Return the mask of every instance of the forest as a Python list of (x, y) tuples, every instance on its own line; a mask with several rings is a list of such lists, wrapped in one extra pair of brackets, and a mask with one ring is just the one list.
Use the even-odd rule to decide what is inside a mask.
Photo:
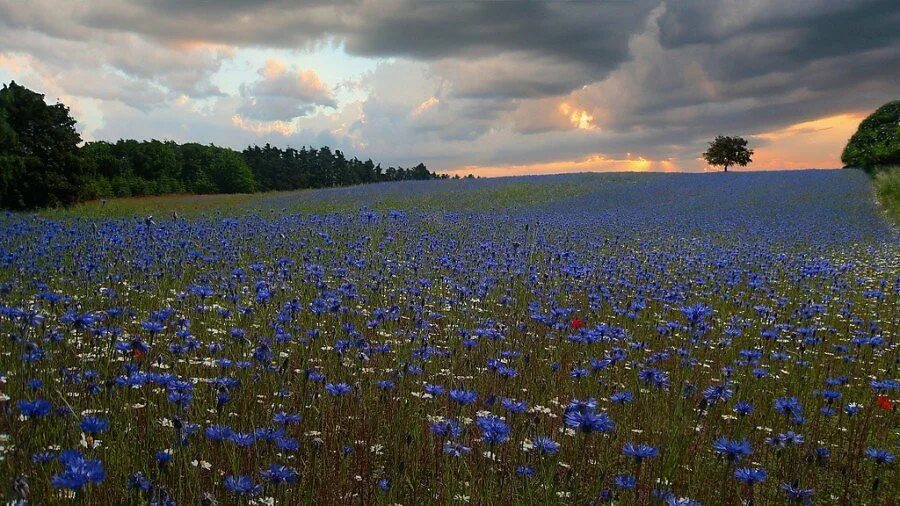
[(29, 209), (66, 205), (97, 198), (186, 193), (194, 194), (263, 192), (352, 185), (388, 181), (442, 179), (448, 178), (431, 171), (422, 163), (408, 168), (390, 166), (385, 168), (369, 159), (349, 158), (341, 151), (325, 147), (282, 148), (271, 146), (249, 146), (241, 152), (226, 147), (189, 142), (181, 144), (171, 140), (132, 140), (83, 142), (69, 108), (62, 103), (46, 104), (43, 95), (13, 82), (0, 88), (0, 207), (10, 209)]

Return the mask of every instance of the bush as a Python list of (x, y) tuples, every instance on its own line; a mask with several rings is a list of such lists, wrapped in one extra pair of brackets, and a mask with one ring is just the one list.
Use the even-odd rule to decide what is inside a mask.
[(874, 180), (874, 186), (876, 194), (890, 219), (896, 223), (900, 224), (900, 167), (889, 167), (878, 171), (875, 175)]
[(850, 139), (842, 154), (842, 160), (846, 165), (863, 168), (869, 170), (883, 166), (895, 166), (900, 165), (900, 99), (883, 105), (861, 122), (857, 131)]

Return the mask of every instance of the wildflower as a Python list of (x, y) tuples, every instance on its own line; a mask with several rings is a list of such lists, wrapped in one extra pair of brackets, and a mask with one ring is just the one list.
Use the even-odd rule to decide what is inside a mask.
[(290, 484), (296, 482), (298, 478), (298, 474), (295, 469), (287, 466), (276, 464), (272, 464), (268, 469), (261, 472), (261, 476), (267, 481), (271, 483), (278, 484), (286, 483)]
[(223, 440), (228, 439), (232, 436), (233, 432), (229, 427), (220, 425), (215, 425), (205, 428), (205, 434), (210, 440), (214, 442), (218, 442)]
[(533, 468), (529, 466), (522, 465), (517, 467), (516, 472), (519, 476), (526, 477), (533, 476), (535, 472)]
[(768, 476), (765, 470), (761, 468), (739, 468), (734, 471), (734, 475), (737, 480), (749, 486), (762, 482)]
[(48, 416), (51, 410), (51, 405), (48, 400), (41, 399), (37, 399), (33, 401), (26, 401), (22, 400), (18, 401), (18, 407), (22, 415), (31, 418), (42, 418)]
[(802, 412), (802, 407), (796, 397), (783, 397), (775, 400), (774, 405), (775, 411), (781, 414), (791, 415), (795, 415)]
[(457, 420), (447, 419), (446, 418), (431, 424), (431, 430), (437, 435), (441, 437), (448, 437), (455, 438), (460, 436), (462, 432), (462, 427)]
[(615, 485), (625, 490), (631, 490), (635, 488), (637, 484), (637, 480), (634, 476), (626, 474), (620, 474), (615, 477), (614, 481)]
[(236, 445), (240, 447), (248, 447), (254, 445), (256, 442), (256, 438), (255, 434), (251, 433), (232, 433), (229, 437), (230, 441)]
[(794, 484), (782, 483), (780, 487), (786, 494), (790, 503), (801, 503), (805, 505), (812, 505), (812, 496), (814, 492), (812, 489), (803, 489), (799, 488)]
[(482, 439), (489, 444), (497, 444), (506, 442), (509, 438), (510, 428), (502, 419), (496, 416), (491, 415), (487, 416), (478, 417), (476, 424), (482, 431)]
[(705, 389), (703, 393), (703, 397), (708, 403), (713, 404), (719, 401), (726, 401), (733, 396), (733, 390), (726, 384), (722, 385), (711, 386)]
[(173, 452), (170, 450), (163, 450), (156, 452), (155, 457), (158, 463), (162, 467), (169, 463), (173, 458)]
[(734, 440), (729, 440), (725, 438), (719, 438), (713, 442), (713, 448), (715, 452), (726, 456), (731, 463), (738, 463), (743, 456), (751, 455), (752, 451), (752, 448), (749, 442), (745, 439), (740, 441)]
[(460, 444), (448, 441), (444, 443), (444, 452), (452, 456), (457, 457), (467, 453), (471, 453), (471, 448)]
[(622, 451), (624, 455), (634, 458), (637, 463), (641, 463), (645, 459), (654, 458), (659, 454), (658, 449), (647, 445), (630, 443), (625, 443)]
[(426, 384), (424, 387), (424, 392), (435, 397), (443, 395), (446, 391), (443, 386), (437, 385)]
[(895, 458), (894, 454), (889, 451), (884, 449), (880, 449), (873, 447), (868, 447), (865, 453), (866, 458), (872, 460), (878, 464), (888, 464), (893, 463)]
[(598, 414), (586, 409), (576, 409), (568, 412), (565, 416), (565, 424), (570, 427), (580, 430), (586, 433), (595, 432), (610, 432), (614, 430), (615, 425), (611, 418), (604, 412)]
[(89, 416), (82, 419), (80, 426), (81, 430), (88, 434), (95, 435), (109, 429), (109, 422), (107, 419), (93, 416)]
[(881, 409), (886, 410), (892, 410), (893, 405), (889, 398), (885, 395), (877, 395), (876, 398), (876, 402)]
[(330, 395), (335, 396), (342, 396), (347, 394), (351, 392), (351, 388), (348, 384), (344, 383), (339, 383), (335, 384), (331, 383), (326, 383), (325, 388)]
[(507, 398), (504, 398), (501, 402), (501, 406), (505, 409), (511, 413), (516, 414), (524, 412), (528, 407), (527, 403)]
[(459, 405), (464, 405), (473, 403), (477, 398), (477, 393), (474, 391), (468, 391), (459, 389), (455, 389), (450, 391), (449, 395), (452, 400), (456, 401)]
[(290, 414), (282, 411), (277, 413), (273, 417), (273, 422), (279, 425), (287, 425), (300, 423), (302, 416), (298, 414)]
[(734, 412), (741, 416), (745, 416), (752, 413), (754, 409), (752, 404), (745, 402), (736, 402), (733, 408)]
[(545, 436), (538, 436), (532, 439), (532, 446), (537, 449), (543, 454), (556, 454), (559, 449), (559, 444), (551, 439)]
[(254, 484), (252, 480), (247, 476), (243, 475), (238, 476), (230, 475), (225, 478), (224, 485), (226, 489), (236, 494), (246, 496), (256, 496), (261, 490), (261, 486)]
[(625, 391), (616, 392), (610, 396), (610, 401), (616, 404), (625, 404), (633, 400), (633, 394), (629, 391), (625, 390)]
[(106, 478), (106, 473), (100, 461), (85, 459), (82, 454), (74, 450), (69, 450), (60, 455), (59, 459), (64, 465), (64, 471), (51, 477), (51, 483), (54, 488), (60, 488), (72, 490), (79, 490), (89, 484), (97, 484), (102, 482)]

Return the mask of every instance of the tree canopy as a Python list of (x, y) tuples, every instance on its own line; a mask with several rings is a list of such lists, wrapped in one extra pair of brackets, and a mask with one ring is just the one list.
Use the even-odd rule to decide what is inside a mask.
[(12, 82), (0, 89), (0, 207), (18, 209), (70, 204), (84, 197), (85, 173), (78, 145), (82, 140), (75, 128), (76, 121), (70, 116), (68, 107), (60, 103), (49, 105), (44, 101), (44, 96)]
[(713, 141), (709, 143), (709, 148), (701, 155), (710, 166), (722, 166), (727, 173), (729, 167), (734, 165), (745, 166), (750, 163), (753, 150), (748, 148), (748, 140), (737, 136), (727, 136), (719, 135)]
[(241, 193), (350, 185), (386, 181), (447, 178), (430, 171), (421, 163), (409, 168), (391, 167), (385, 169), (371, 160), (349, 159), (340, 151), (326, 147), (279, 148), (269, 145), (248, 147), (241, 152), (224, 147), (194, 143), (180, 144), (170, 140), (126, 140), (89, 142), (80, 147), (81, 138), (75, 128), (76, 122), (63, 104), (47, 105), (41, 95), (13, 82), (0, 89), (0, 208), (24, 209), (70, 204), (88, 198), (151, 195), (178, 193)]
[(851, 137), (842, 154), (842, 160), (846, 165), (868, 169), (885, 166), (900, 165), (900, 99), (883, 105), (861, 122), (855, 134)]

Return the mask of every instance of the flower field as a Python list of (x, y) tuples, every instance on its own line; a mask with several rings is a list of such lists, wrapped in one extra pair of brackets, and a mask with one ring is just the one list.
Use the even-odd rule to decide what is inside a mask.
[(875, 206), (870, 182), (860, 171), (800, 171), (734, 174), (621, 174), (414, 182), (214, 199), (137, 199), (86, 204), (70, 210), (0, 217), (0, 500), (5, 502), (140, 504), (515, 504), (897, 504), (900, 495), (897, 334), (900, 315), (900, 237)]

